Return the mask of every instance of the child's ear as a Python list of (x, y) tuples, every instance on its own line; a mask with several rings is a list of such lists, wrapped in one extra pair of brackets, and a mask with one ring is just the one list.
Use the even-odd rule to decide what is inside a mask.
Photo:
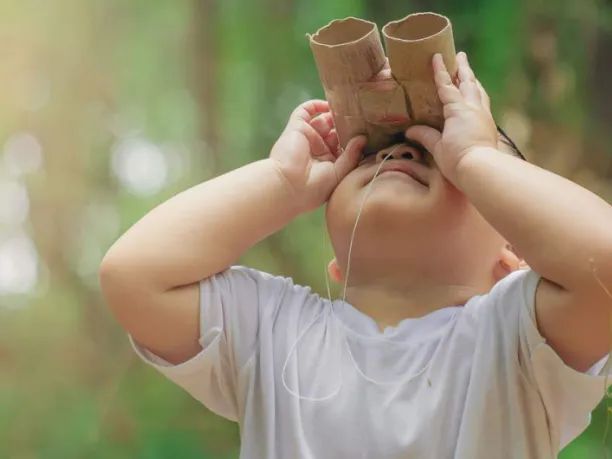
[(502, 279), (512, 272), (523, 267), (524, 263), (516, 251), (512, 246), (506, 245), (501, 250), (499, 259), (494, 269), (494, 277), (496, 282)]
[(332, 259), (328, 265), (328, 273), (330, 277), (333, 282), (340, 283), (344, 281), (343, 275), (339, 267), (336, 258)]
[(524, 260), (518, 251), (514, 246), (508, 244), (508, 250), (512, 251), (512, 253), (516, 256), (518, 260), (518, 264), (517, 269), (522, 269), (520, 270), (528, 269), (530, 268), (526, 261)]

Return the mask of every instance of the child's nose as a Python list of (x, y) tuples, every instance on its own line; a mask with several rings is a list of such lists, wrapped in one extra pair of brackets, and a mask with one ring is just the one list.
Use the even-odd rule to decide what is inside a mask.
[(420, 159), (416, 157), (418, 154), (415, 149), (407, 145), (395, 145), (395, 146), (387, 148), (378, 152), (376, 158), (376, 162), (382, 162), (385, 158), (392, 159), (401, 159), (416, 160)]

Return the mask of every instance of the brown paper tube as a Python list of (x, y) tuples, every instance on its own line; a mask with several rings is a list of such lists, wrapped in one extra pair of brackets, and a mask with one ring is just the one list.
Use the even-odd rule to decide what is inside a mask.
[(345, 147), (351, 138), (360, 134), (366, 134), (368, 138), (367, 150), (376, 150), (388, 144), (390, 132), (394, 130), (381, 121), (381, 112), (385, 112), (387, 117), (406, 118), (407, 111), (401, 86), (388, 75), (386, 85), (371, 84), (378, 78), (386, 63), (378, 28), (375, 23), (350, 17), (342, 20), (335, 20), (312, 35), (308, 35), (318, 70), (333, 117), (341, 146)]
[(408, 109), (410, 118), (416, 123), (429, 125), (441, 130), (444, 124), (443, 109), (442, 104), (439, 99), (432, 68), (432, 59), (435, 53), (441, 53), (445, 63), (452, 77), (456, 73), (455, 50), (451, 23), (448, 18), (434, 13), (421, 13), (408, 16), (402, 20), (391, 22), (383, 27), (383, 33), (393, 77), (400, 82), (408, 98)]

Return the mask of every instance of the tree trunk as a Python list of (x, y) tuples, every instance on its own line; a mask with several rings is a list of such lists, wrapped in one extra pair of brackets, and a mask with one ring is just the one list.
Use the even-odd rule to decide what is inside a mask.
[(220, 152), (220, 137), (218, 117), (218, 103), (216, 95), (220, 89), (217, 85), (217, 67), (218, 61), (216, 20), (218, 11), (217, 1), (211, 0), (194, 0), (192, 4), (193, 14), (191, 34), (190, 85), (196, 100), (199, 112), (200, 127), (199, 132), (199, 139), (207, 147), (194, 152), (195, 170), (202, 171), (204, 161), (197, 159), (209, 154), (206, 163), (212, 167), (213, 171), (218, 171), (220, 162), (219, 156)]

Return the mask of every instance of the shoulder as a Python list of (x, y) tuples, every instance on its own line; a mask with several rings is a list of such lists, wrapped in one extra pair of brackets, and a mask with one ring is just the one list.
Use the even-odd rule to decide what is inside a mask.
[(232, 288), (236, 293), (241, 289), (245, 289), (258, 294), (260, 298), (267, 296), (273, 296), (279, 299), (287, 299), (293, 297), (317, 296), (310, 287), (298, 284), (290, 277), (278, 275), (239, 265), (235, 265), (230, 267), (224, 271), (208, 279), (201, 282), (202, 287), (206, 287), (207, 283), (214, 282), (223, 284), (227, 287)]
[(543, 341), (537, 329), (535, 314), (535, 297), (541, 278), (535, 271), (528, 269), (513, 272), (500, 281), (486, 294), (474, 297), (466, 304), (462, 315), (464, 323), (469, 323), (473, 331), (478, 337), (480, 345), (489, 350), (496, 353), (498, 359), (503, 355), (513, 361), (521, 349), (528, 355), (533, 348)]
[(214, 276), (200, 282), (201, 296), (203, 306), (208, 302), (220, 302), (229, 305), (235, 305), (237, 310), (244, 314), (244, 303), (256, 304), (260, 313), (260, 317), (274, 315), (286, 307), (290, 307), (293, 312), (297, 311), (299, 306), (310, 305), (322, 305), (326, 302), (308, 286), (298, 284), (291, 278), (237, 265), (233, 266)]
[(285, 295), (294, 293), (310, 291), (309, 287), (303, 287), (298, 285), (289, 277), (280, 276), (243, 266), (236, 265), (230, 267), (223, 271), (200, 282), (200, 286), (202, 290), (225, 290), (234, 295), (247, 294), (250, 298), (255, 299), (255, 294), (260, 298), (265, 295), (276, 296)]
[(465, 310), (470, 314), (478, 316), (483, 315), (499, 315), (501, 318), (526, 312), (535, 319), (535, 294), (542, 277), (530, 268), (513, 272), (495, 284), (488, 293), (471, 298), (465, 306)]

